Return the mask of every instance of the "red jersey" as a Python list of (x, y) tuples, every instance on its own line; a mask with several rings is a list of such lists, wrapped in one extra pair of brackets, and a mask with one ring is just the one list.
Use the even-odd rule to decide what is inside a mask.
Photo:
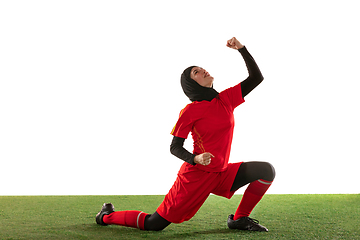
[(193, 166), (207, 172), (221, 172), (227, 169), (230, 153), (234, 127), (234, 117), (233, 112), (235, 108), (244, 102), (241, 90), (241, 84), (239, 84), (223, 91), (215, 98), (211, 102), (207, 101), (193, 102), (185, 107), (181, 112), (178, 120), (171, 133), (172, 135), (186, 139), (190, 131), (194, 142), (194, 148), (193, 153), (197, 155), (205, 152), (209, 152), (215, 156), (209, 165), (205, 166), (198, 164)]

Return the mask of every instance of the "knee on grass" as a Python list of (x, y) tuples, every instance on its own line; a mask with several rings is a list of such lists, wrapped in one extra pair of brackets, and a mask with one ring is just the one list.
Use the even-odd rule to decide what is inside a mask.
[(167, 227), (171, 222), (170, 222), (163, 218), (156, 212), (155, 213), (151, 215), (147, 215), (145, 218), (144, 226), (145, 230), (152, 231), (161, 231)]

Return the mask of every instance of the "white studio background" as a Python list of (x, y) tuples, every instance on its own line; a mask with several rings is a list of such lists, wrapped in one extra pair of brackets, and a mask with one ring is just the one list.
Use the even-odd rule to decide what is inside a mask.
[[(360, 36), (358, 30), (360, 20), (357, 1), (182, 1), (0, 1), (0, 142), (1, 182), (0, 195), (76, 195), (166, 194), (173, 183), (182, 161), (170, 154), (169, 147), (172, 137), (169, 133), (177, 120), (179, 112), (189, 101), (183, 93), (180, 84), (180, 73), (189, 65), (201, 65), (215, 77), (214, 88), (221, 91), (236, 84), (247, 77), (246, 67), (239, 53), (225, 46), (227, 40), (235, 36), (246, 46), (257, 62), (265, 78), (264, 82), (245, 98), (246, 102), (234, 111), (236, 123), (230, 161), (270, 161), (275, 167), (278, 175), (268, 193), (360, 193), (357, 181), (360, 157), (359, 150), (359, 72)], [(191, 151), (191, 136), (185, 146)]]

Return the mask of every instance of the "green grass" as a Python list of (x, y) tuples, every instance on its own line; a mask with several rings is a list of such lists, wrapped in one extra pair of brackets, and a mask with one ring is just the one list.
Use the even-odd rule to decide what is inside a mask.
[(266, 195), (254, 210), (251, 216), (269, 229), (269, 233), (248, 232), (227, 229), (226, 222), (228, 215), (234, 212), (240, 201), (242, 195), (236, 195), (230, 200), (215, 196), (210, 196), (198, 213), (190, 221), (179, 224), (172, 224), (162, 232), (152, 232), (112, 225), (104, 227), (95, 224), (95, 215), (100, 209), (103, 202), (112, 202), (117, 210), (139, 210), (150, 213), (154, 212), (165, 196), (14, 196), (0, 196), (0, 239), (140, 239), (144, 238), (155, 239), (360, 239), (360, 194), (342, 195)]

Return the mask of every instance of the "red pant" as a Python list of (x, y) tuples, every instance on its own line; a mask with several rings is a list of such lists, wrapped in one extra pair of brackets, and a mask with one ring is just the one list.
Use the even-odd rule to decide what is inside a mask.
[(160, 216), (173, 223), (180, 223), (188, 220), (192, 218), (200, 208), (207, 198), (211, 193), (220, 196), (225, 197), (229, 199), (233, 196), (235, 192), (230, 190), (233, 184), (235, 177), (242, 162), (238, 163), (229, 163), (226, 171), (222, 172), (205, 172), (185, 162), (180, 169), (176, 180), (172, 187), (161, 204), (156, 211), (158, 212)]

